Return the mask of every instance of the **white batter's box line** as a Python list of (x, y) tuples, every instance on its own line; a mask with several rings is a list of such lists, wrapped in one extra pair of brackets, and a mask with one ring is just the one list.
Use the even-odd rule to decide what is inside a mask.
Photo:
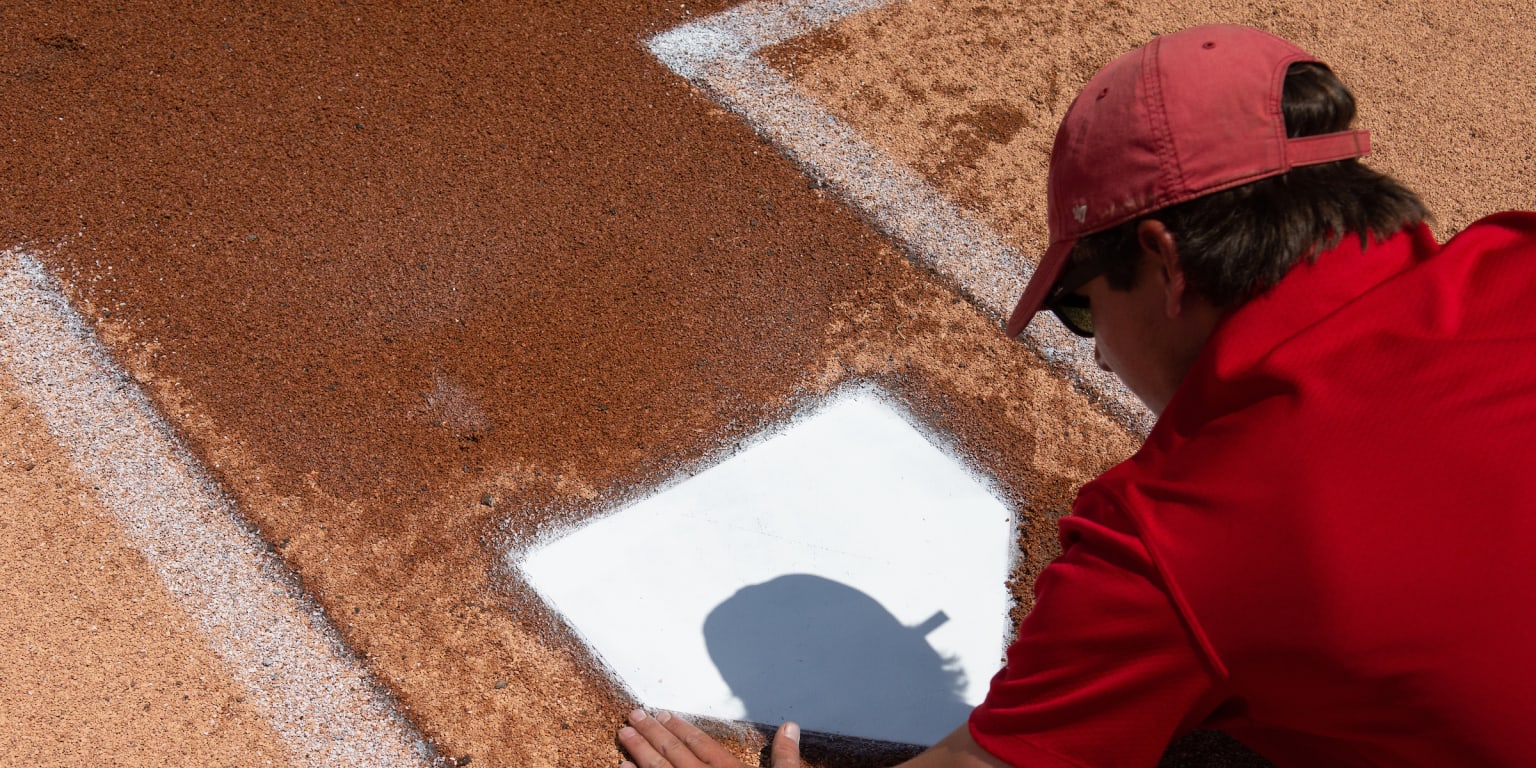
[(348, 649), (316, 603), (296, 586), (293, 574), (241, 518), (233, 504), (179, 440), (134, 380), (116, 364), (40, 262), (28, 253), (0, 250), (0, 364), (67, 452), (80, 478), (113, 514), (183, 611), (197, 623), (210, 645), (275, 729), (297, 766), (430, 766), (435, 755)]
[[(891, 0), (755, 0), (651, 37), (645, 44), (659, 60), (727, 108), (743, 116), (753, 128), (811, 177), (848, 202), (878, 229), (901, 244), (914, 262), (933, 271), (995, 322), (1003, 322), (1033, 271), (1033, 261), (1021, 256), (989, 227), (949, 201), (919, 176), (861, 137), (858, 132), (806, 95), (757, 55), (762, 49), (795, 38), (855, 14), (889, 5)], [(1116, 378), (1097, 367), (1091, 342), (1078, 338), (1053, 322), (1030, 323), (1025, 342), (1120, 421), (1143, 434), (1150, 429), (1152, 417)]]

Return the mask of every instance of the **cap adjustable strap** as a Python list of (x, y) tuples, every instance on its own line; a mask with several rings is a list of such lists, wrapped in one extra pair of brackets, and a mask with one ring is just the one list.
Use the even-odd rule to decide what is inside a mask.
[(1370, 136), (1367, 130), (1353, 130), (1291, 139), (1287, 141), (1287, 151), (1290, 168), (1361, 157), (1370, 153)]

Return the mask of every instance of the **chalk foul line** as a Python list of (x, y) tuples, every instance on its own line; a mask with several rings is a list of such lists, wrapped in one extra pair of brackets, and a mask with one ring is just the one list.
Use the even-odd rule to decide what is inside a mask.
[[(911, 170), (902, 166), (796, 87), (757, 55), (761, 50), (863, 12), (887, 6), (893, 0), (752, 0), (730, 9), (652, 36), (645, 44), (660, 61), (728, 109), (739, 114), (805, 172), (860, 211), (875, 227), (900, 243), (914, 262), (930, 269), (997, 323), (1003, 322), (1033, 271), (1034, 263), (1009, 246), (992, 229), (952, 203)], [(1152, 416), (1115, 377), (1097, 368), (1091, 343), (1048, 321), (1030, 324), (1025, 342), (1121, 422), (1143, 434), (1151, 428)]]
[(0, 251), (0, 368), (7, 372), (70, 456), (79, 475), (117, 519), (181, 608), (193, 618), (234, 678), (245, 687), (287, 747), (295, 764), (313, 766), (431, 766), (433, 751), (396, 710), (343, 643), (317, 606), (295, 585), (290, 573), (256, 534), (245, 526), (233, 505), (180, 442), (133, 379), (115, 365), (85, 322), (71, 307), (43, 266), (30, 253)]

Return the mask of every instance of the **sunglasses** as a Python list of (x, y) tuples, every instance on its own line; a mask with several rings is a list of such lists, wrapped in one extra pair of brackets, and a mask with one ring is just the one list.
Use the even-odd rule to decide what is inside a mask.
[(1103, 269), (1091, 263), (1078, 264), (1068, 271), (1056, 284), (1046, 298), (1045, 305), (1060, 321), (1067, 329), (1079, 337), (1090, 338), (1094, 337), (1093, 319), (1089, 299), (1076, 292), (1084, 285), (1103, 273)]
[(1068, 330), (1080, 337), (1087, 338), (1093, 338), (1094, 334), (1092, 313), (1088, 298), (1080, 294), (1072, 293), (1064, 296), (1048, 307)]

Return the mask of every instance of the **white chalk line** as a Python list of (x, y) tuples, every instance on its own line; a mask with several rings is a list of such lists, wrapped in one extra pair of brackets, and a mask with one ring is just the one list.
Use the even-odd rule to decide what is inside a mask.
[(37, 259), (25, 252), (0, 251), (0, 363), (72, 458), (77, 473), (118, 520), (182, 609), (194, 619), (234, 678), (247, 689), (299, 766), (424, 766), (432, 764), (433, 752), (397, 711), (342, 642), (339, 635), (260, 538), (242, 523), (234, 506), (179, 441), (139, 387), (110, 357)]
[[(1033, 271), (1034, 263), (1004, 242), (992, 229), (952, 203), (917, 175), (862, 138), (855, 130), (797, 89), (788, 79), (756, 56), (761, 49), (798, 37), (852, 15), (889, 5), (893, 0), (751, 0), (736, 7), (653, 36), (645, 44), (660, 61), (732, 111), (739, 114), (813, 178), (847, 201), (877, 228), (902, 244), (915, 262), (934, 271), (994, 321), (1003, 323)], [(1153, 417), (1115, 377), (1098, 368), (1091, 343), (1072, 334), (1055, 322), (1032, 322), (1024, 339), (1032, 348), (1127, 426), (1144, 433), (1150, 429)]]

